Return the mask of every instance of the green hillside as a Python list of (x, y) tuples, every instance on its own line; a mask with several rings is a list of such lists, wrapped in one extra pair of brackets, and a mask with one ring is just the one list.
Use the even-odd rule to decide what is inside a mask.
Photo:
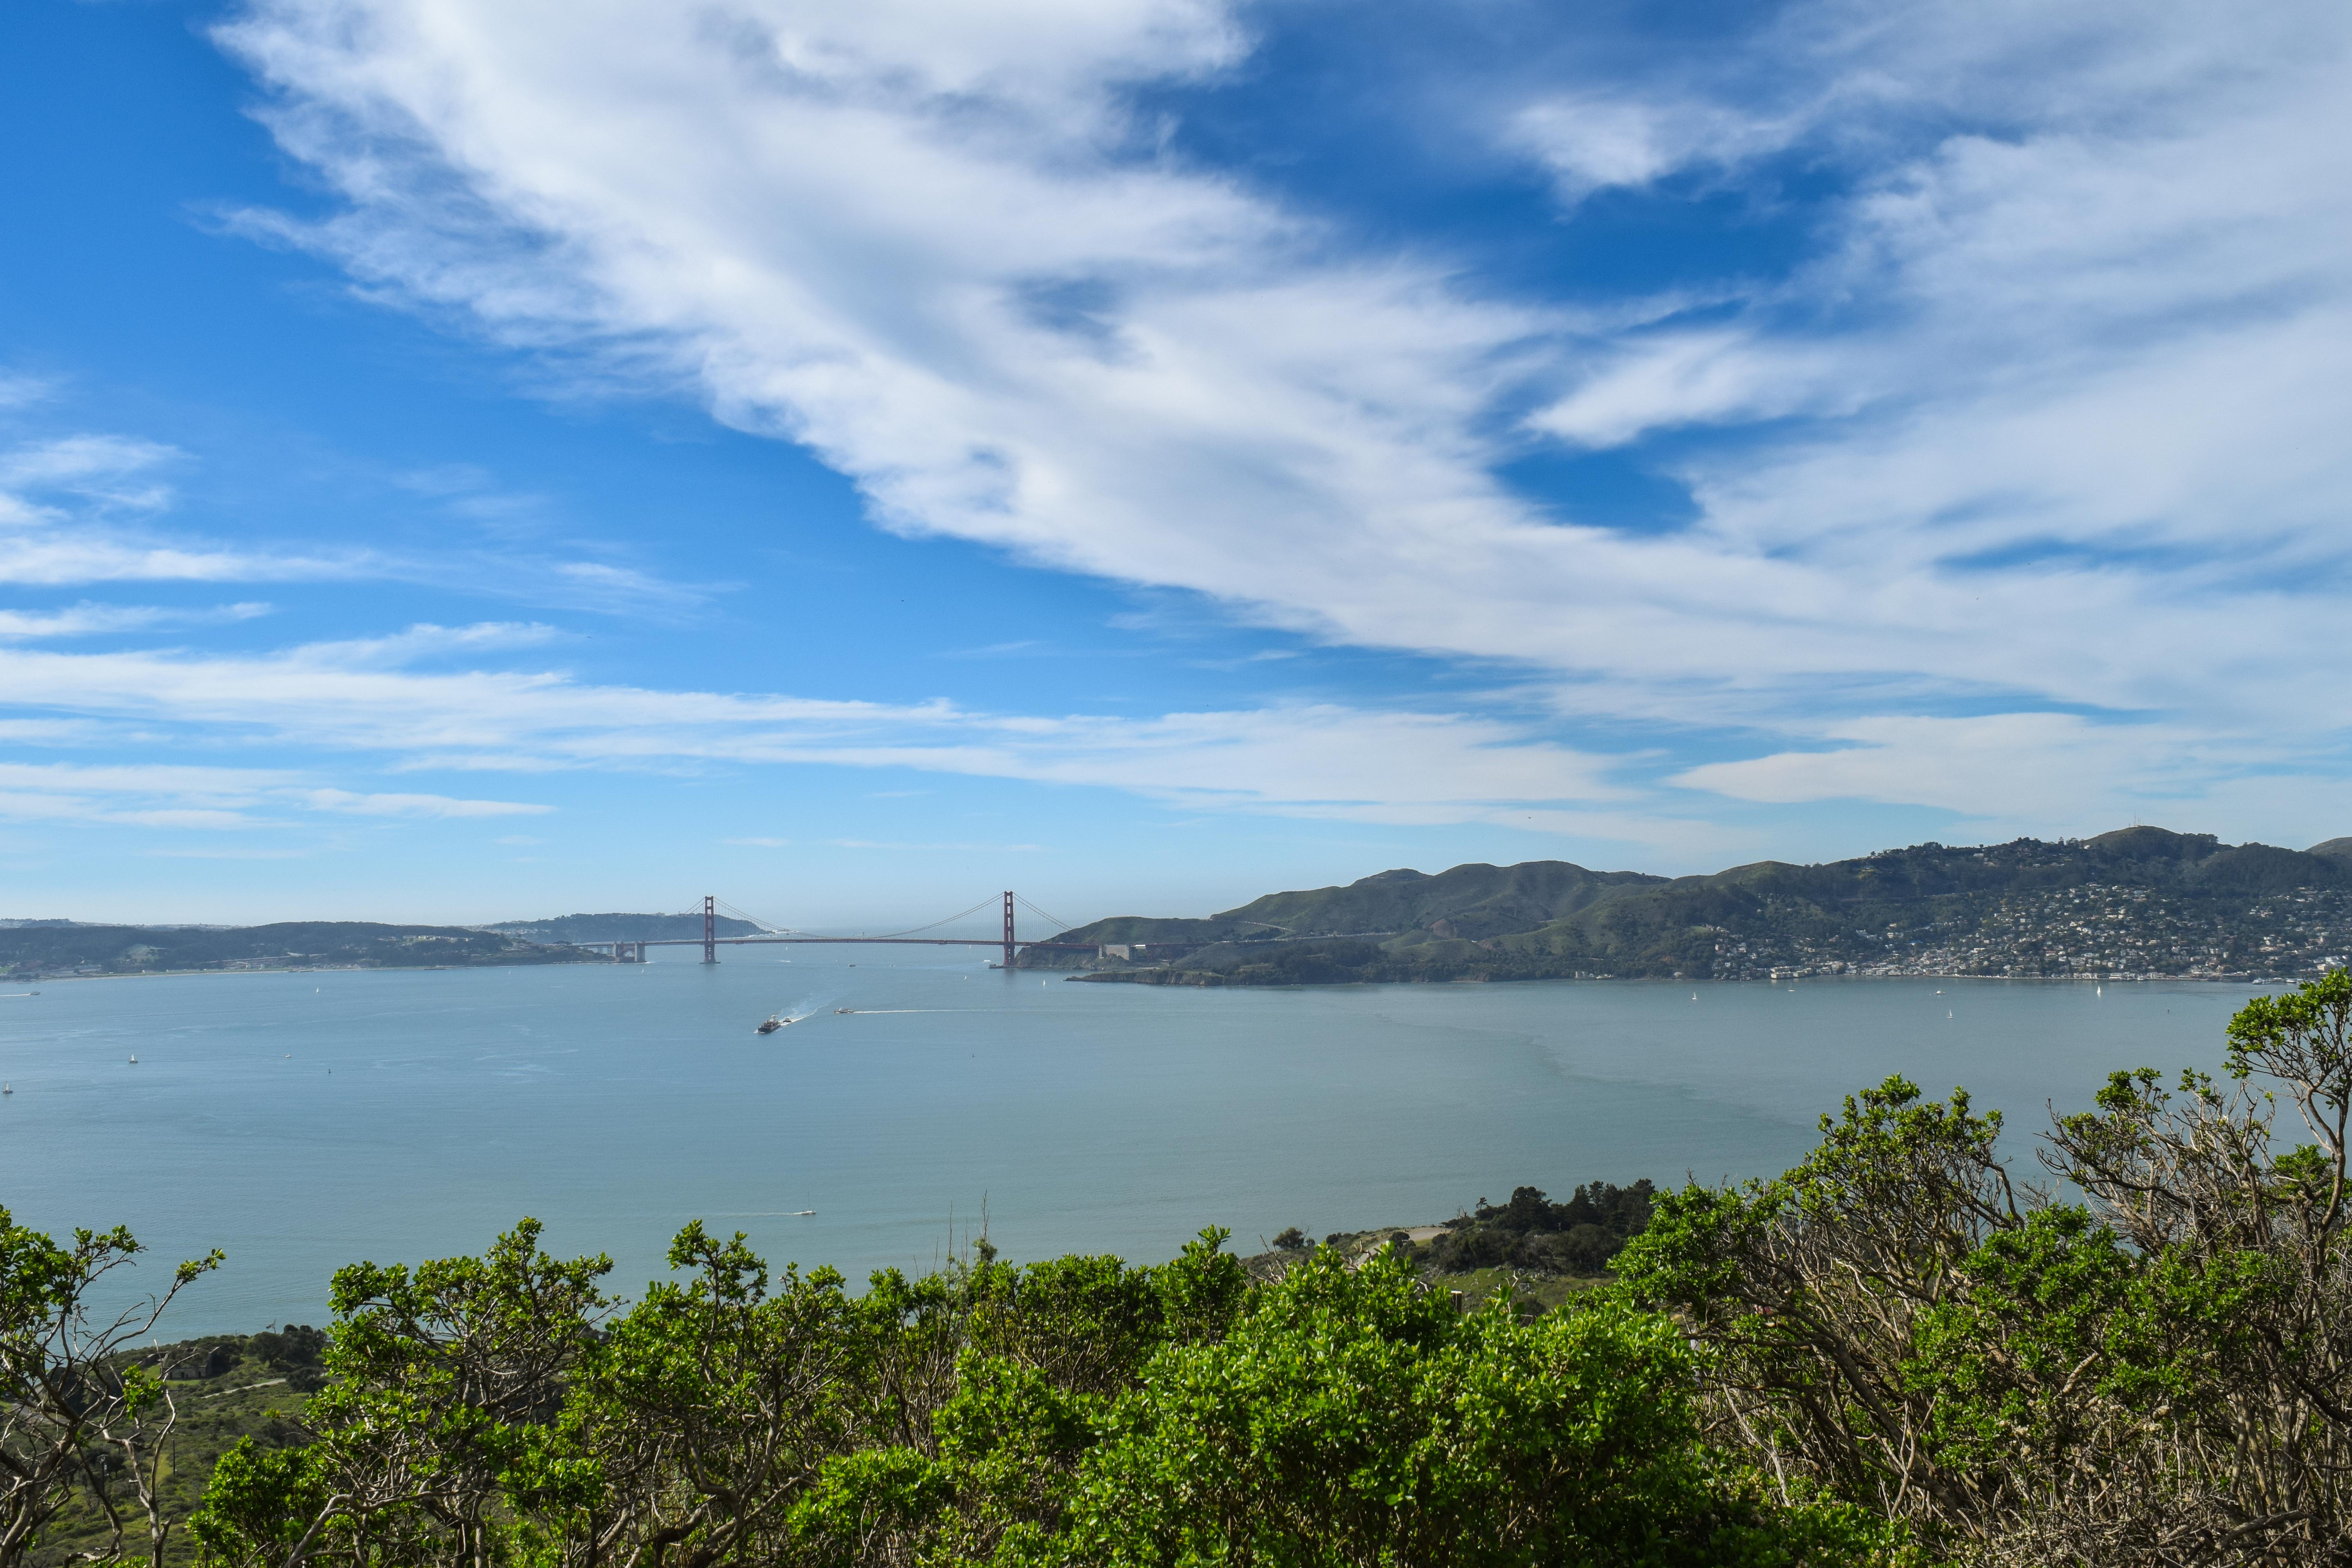
[(452, 927), (312, 921), (278, 923), (246, 928), (154, 927), (87, 924), (22, 926), (0, 930), (0, 970), (22, 978), (86, 973), (114, 974), (197, 970), (343, 967), (434, 967), (600, 961), (604, 955), (562, 947), (533, 944), (501, 932)]
[(1508, 867), (1467, 864), (1433, 876), (1409, 869), (1387, 870), (1342, 888), (1274, 893), (1202, 920), (1118, 916), (1076, 929), (1055, 940), (1118, 943), (1213, 944), (1349, 934), (1421, 932), (1475, 940), (1527, 930), (1566, 917), (1624, 890), (1664, 885), (1667, 879), (1632, 872), (1594, 872), (1564, 861), (1534, 861)]
[(1820, 974), (2166, 975), (2219, 978), (2308, 974), (2352, 956), (2352, 839), (2332, 839), (2305, 852), (2137, 826), (2085, 839), (1958, 847), (1929, 843), (1817, 866), (1763, 861), (1708, 875), (1669, 879), (1628, 872), (1596, 873), (1564, 862), (1463, 866), (1435, 876), (1395, 869), (1339, 888), (1272, 894), (1205, 921), (1109, 920), (1067, 933), (1066, 940), (1147, 945), (1090, 963), (1099, 976), (1165, 984), (1265, 984), (1566, 977), (1751, 978)]
[[(682, 913), (577, 913), (541, 920), (498, 922), (480, 929), (539, 942), (604, 942), (700, 939), (703, 932), (703, 915), (698, 911)], [(748, 936), (760, 934), (762, 928), (750, 921), (719, 915), (714, 921), (717, 936)]]

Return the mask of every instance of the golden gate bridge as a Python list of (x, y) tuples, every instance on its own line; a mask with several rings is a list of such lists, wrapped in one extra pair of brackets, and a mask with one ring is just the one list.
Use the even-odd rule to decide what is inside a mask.
[[(708, 894), (702, 900), (703, 929), (700, 937), (576, 942), (580, 948), (610, 950), (616, 963), (645, 963), (646, 948), (700, 945), (704, 964), (719, 963), (718, 947), (737, 945), (866, 943), (1001, 947), (1003, 968), (1013, 969), (1019, 951), (1038, 950), (1100, 952), (1097, 943), (1047, 941), (1022, 941), (1016, 935), (1016, 905), (1048, 922), (1056, 932), (1076, 929), (1011, 890), (983, 900), (966, 910), (908, 931), (877, 935), (836, 936), (803, 934), (766, 921)], [(963, 921), (1002, 899), (1002, 936), (991, 938), (963, 938), (924, 935)], [(723, 914), (760, 928), (761, 934), (743, 936), (718, 935), (718, 919)]]

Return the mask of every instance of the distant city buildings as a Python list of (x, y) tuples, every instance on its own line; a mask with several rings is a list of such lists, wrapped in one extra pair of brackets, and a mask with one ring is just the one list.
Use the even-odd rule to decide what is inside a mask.
[(1719, 933), (1713, 950), (1717, 978), (1793, 978), (1814, 974), (2243, 980), (2314, 974), (2352, 959), (2352, 902), (2341, 889), (2304, 889), (2276, 895), (2243, 908), (2141, 887), (2090, 886), (1948, 900), (1928, 921), (1832, 934)]

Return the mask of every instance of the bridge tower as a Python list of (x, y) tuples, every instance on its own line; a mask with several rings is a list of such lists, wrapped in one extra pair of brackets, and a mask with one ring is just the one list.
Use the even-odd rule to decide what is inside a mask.
[(1007, 890), (1003, 893), (1003, 969), (1010, 971), (1014, 967), (1015, 942), (1014, 892)]
[(703, 964), (714, 964), (719, 962), (716, 953), (715, 907), (715, 896), (706, 894), (703, 911)]

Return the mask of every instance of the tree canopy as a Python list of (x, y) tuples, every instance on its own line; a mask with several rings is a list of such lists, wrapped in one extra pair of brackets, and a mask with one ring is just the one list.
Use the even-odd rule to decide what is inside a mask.
[[(2236, 1015), (2216, 1074), (2116, 1071), (2088, 1110), (2053, 1120), (2029, 1179), (1994, 1113), (1892, 1077), (1822, 1119), (1814, 1152), (1782, 1176), (1721, 1187), (1585, 1186), (1562, 1203), (1525, 1186), (1450, 1232), (1550, 1248), (1593, 1232), (1612, 1240), (1615, 1279), (1541, 1312), (1503, 1292), (1469, 1310), (1420, 1272), (1438, 1248), (1291, 1247), (1275, 1276), (1255, 1280), (1211, 1228), (1161, 1266), (1080, 1255), (1016, 1266), (982, 1246), (933, 1275), (772, 1272), (744, 1240), (688, 1225), (671, 1247), (672, 1277), (619, 1300), (604, 1258), (551, 1257), (527, 1219), (476, 1257), (341, 1270), (326, 1331), (295, 1327), (247, 1341), (308, 1394), (284, 1440), (241, 1442), (217, 1463), (184, 1536), (221, 1568), (705, 1568), (994, 1563), (1005, 1568), (1176, 1568), (1180, 1565), (1769, 1565), (2320, 1564), (2345, 1562), (2352, 1433), (2352, 1279), (2344, 1248), (2352, 1072), (2352, 977), (2338, 972)], [(174, 1442), (173, 1381), (217, 1374), (218, 1349), (140, 1347), (165, 1302), (219, 1260), (180, 1265), (162, 1299), (120, 1319), (93, 1316), (91, 1288), (139, 1249), (121, 1230), (58, 1243), (0, 1219), (0, 1568), (58, 1561), (49, 1542), (70, 1510), (112, 1521), (76, 1536), (84, 1560), (164, 1562), (183, 1540), (158, 1488)]]

